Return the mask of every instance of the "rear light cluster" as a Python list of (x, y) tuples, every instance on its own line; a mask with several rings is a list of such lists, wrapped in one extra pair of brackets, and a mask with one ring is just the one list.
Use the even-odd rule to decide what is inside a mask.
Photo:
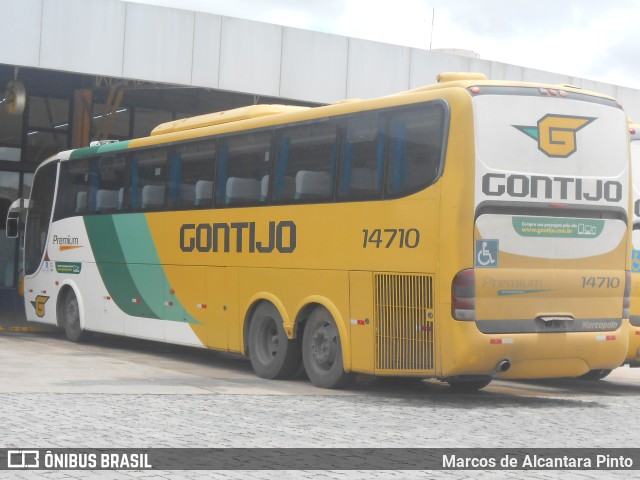
[(623, 305), (622, 318), (628, 319), (630, 316), (630, 310), (631, 294), (632, 282), (631, 271), (625, 271), (625, 288), (624, 292)]
[(466, 269), (457, 273), (452, 281), (451, 300), (452, 315), (454, 319), (464, 321), (474, 321), (476, 316), (475, 303), (475, 276), (474, 269)]
[(565, 97), (567, 96), (567, 92), (561, 90), (542, 88), (539, 89), (540, 94), (545, 95), (556, 96)]

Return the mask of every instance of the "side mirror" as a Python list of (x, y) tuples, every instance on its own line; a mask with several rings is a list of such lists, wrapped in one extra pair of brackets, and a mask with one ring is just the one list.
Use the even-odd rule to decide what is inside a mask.
[(20, 221), (22, 200), (18, 199), (12, 203), (10, 207), (7, 215), (6, 224), (6, 238), (17, 238), (19, 233), (19, 223)]
[(9, 238), (17, 238), (18, 236), (19, 218), (17, 217), (8, 217), (6, 223), (6, 237)]

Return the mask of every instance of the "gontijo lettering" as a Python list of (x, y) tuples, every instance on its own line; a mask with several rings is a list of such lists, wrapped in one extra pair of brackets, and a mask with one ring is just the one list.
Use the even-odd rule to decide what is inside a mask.
[(532, 176), (517, 174), (507, 175), (500, 173), (487, 173), (482, 178), (482, 191), (485, 195), (499, 197), (505, 195), (517, 198), (530, 198), (535, 199), (539, 198), (559, 200), (585, 200), (595, 202), (603, 200), (614, 203), (621, 201), (623, 194), (623, 184), (617, 181), (609, 181), (564, 177)]
[(240, 253), (244, 252), (253, 253), (271, 253), (275, 251), (281, 253), (292, 253), (296, 247), (296, 224), (292, 221), (270, 221), (267, 226), (257, 226), (256, 222), (213, 223), (189, 224), (183, 224), (180, 228), (180, 249), (184, 252), (209, 252)]

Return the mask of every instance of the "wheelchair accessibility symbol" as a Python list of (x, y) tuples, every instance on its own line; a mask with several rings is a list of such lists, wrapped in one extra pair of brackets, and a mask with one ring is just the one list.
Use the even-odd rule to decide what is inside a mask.
[(478, 268), (494, 268), (498, 267), (498, 262), (499, 240), (488, 240), (475, 240), (475, 259), (474, 266)]

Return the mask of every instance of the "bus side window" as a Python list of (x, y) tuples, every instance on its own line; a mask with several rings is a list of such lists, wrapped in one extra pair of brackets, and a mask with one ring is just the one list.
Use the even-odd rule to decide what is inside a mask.
[(177, 146), (170, 152), (169, 177), (169, 190), (168, 207), (174, 209), (197, 207), (211, 207), (213, 195), (213, 176), (215, 163), (216, 145), (215, 140), (206, 140)]
[(216, 197), (216, 205), (223, 206), (256, 205), (266, 202), (268, 195), (268, 187), (270, 167), (271, 132), (253, 132), (225, 138), (221, 140), (220, 153), (217, 168)]
[(131, 208), (137, 210), (155, 211), (164, 209), (165, 203), (165, 195), (167, 175), (167, 158), (168, 150), (164, 148), (138, 152), (133, 154), (133, 159), (131, 163), (131, 179), (130, 186)]
[(405, 110), (391, 114), (390, 133), (388, 150), (389, 156), (386, 191), (391, 198), (414, 193), (429, 186), (435, 182), (441, 173), (442, 169), (445, 128), (445, 110), (441, 104), (435, 104), (427, 107), (423, 106), (418, 110), (414, 109)]
[(337, 125), (323, 122), (310, 125), (295, 126), (282, 129), (278, 136), (276, 157), (275, 176), (273, 184), (273, 203), (307, 202), (324, 201), (333, 199), (333, 188), (336, 171), (337, 149)]
[(89, 201), (90, 177), (90, 161), (86, 160), (61, 162), (60, 176), (56, 208), (54, 218), (56, 220), (77, 215), (82, 215), (88, 212)]
[(94, 160), (97, 164), (95, 171), (98, 177), (96, 180), (94, 177), (95, 199), (95, 207), (94, 211), (97, 213), (112, 213), (123, 210), (124, 204), (126, 168), (126, 162), (123, 154), (101, 156)]
[(384, 128), (383, 117), (359, 114), (347, 119), (345, 138), (342, 143), (342, 159), (339, 192), (340, 198), (347, 200), (370, 199), (381, 198), (382, 188), (382, 181), (386, 138)]

